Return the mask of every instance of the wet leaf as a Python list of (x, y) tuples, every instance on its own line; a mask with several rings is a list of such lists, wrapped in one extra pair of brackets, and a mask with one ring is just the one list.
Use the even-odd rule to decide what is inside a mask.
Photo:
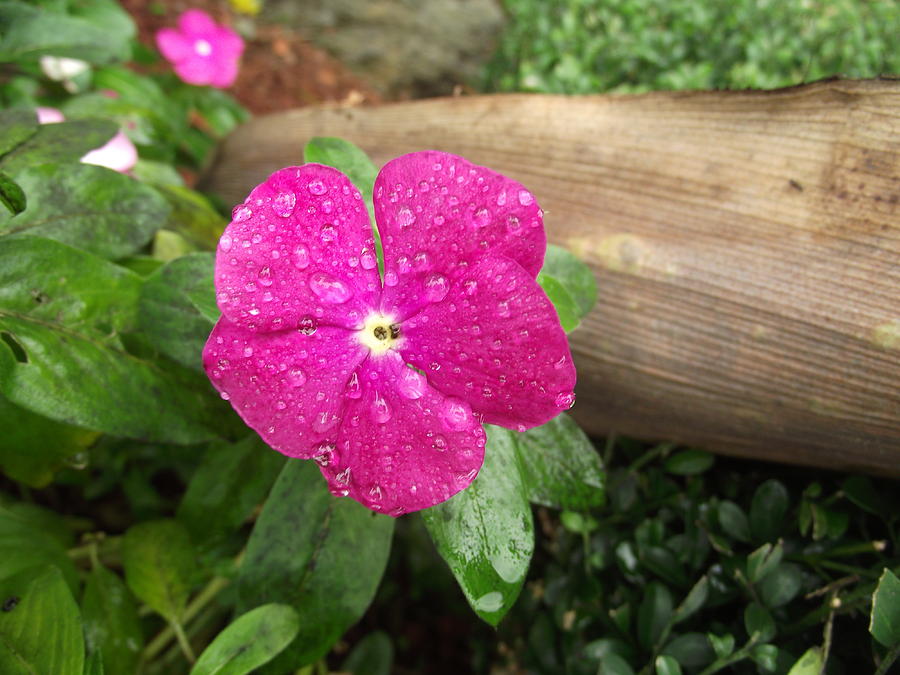
[(800, 591), (802, 587), (803, 579), (800, 568), (792, 563), (781, 563), (757, 585), (760, 598), (765, 605), (770, 608), (780, 607), (791, 601)]
[(877, 587), (873, 595), (869, 631), (877, 641), (886, 647), (891, 648), (900, 644), (900, 581), (892, 571), (884, 568)]
[(673, 614), (673, 601), (671, 593), (665, 585), (657, 581), (653, 581), (645, 588), (638, 612), (637, 627), (637, 635), (642, 646), (647, 649), (651, 649), (656, 643)]
[(743, 510), (736, 503), (725, 500), (719, 503), (717, 515), (720, 527), (724, 533), (733, 538), (746, 543), (751, 540), (751, 535), (749, 521)]
[(758, 487), (753, 497), (749, 516), (751, 532), (755, 541), (760, 542), (770, 542), (776, 540), (784, 528), (786, 515), (789, 505), (789, 495), (783, 484), (771, 478)]
[(495, 626), (513, 605), (521, 590), (534, 548), (534, 535), (531, 509), (517, 460), (513, 432), (487, 424), (487, 441), (484, 465), (472, 485), (449, 500), (422, 512), (425, 524), (440, 554), (448, 564), (469, 603), (480, 618)]
[(21, 187), (9, 176), (0, 170), (0, 201), (13, 216), (17, 215), (26, 209), (27, 202), (26, 197)]
[(699, 669), (715, 661), (716, 655), (706, 635), (696, 632), (690, 632), (675, 637), (661, 650), (661, 654), (673, 656), (683, 668)]
[(238, 617), (221, 632), (215, 638), (203, 652), (191, 670), (189, 675), (244, 675), (267, 663), (288, 646), (298, 633), (299, 623), (297, 612), (289, 605), (272, 603), (260, 606)]
[(389, 635), (383, 631), (376, 631), (369, 634), (357, 643), (342, 664), (340, 670), (351, 675), (391, 675), (394, 649)]
[(776, 632), (775, 622), (772, 616), (767, 609), (758, 603), (751, 603), (746, 608), (744, 612), (744, 626), (749, 638), (755, 638), (757, 642), (767, 642), (775, 636)]
[(393, 518), (369, 511), (355, 501), (332, 497), (314, 461), (289, 460), (277, 480), (250, 537), (238, 581), (238, 611), (245, 611), (260, 604), (276, 601), (290, 604), (300, 616), (300, 631), (293, 643), (270, 664), (261, 669), (260, 673), (282, 673), (315, 661), (325, 654), (346, 629), (360, 618), (371, 602), (385, 569), (394, 526)]
[(696, 475), (704, 472), (711, 468), (714, 463), (715, 459), (714, 455), (704, 451), (692, 449), (688, 449), (677, 453), (667, 458), (664, 463), (664, 467), (667, 472), (679, 475)]
[(115, 123), (104, 120), (75, 120), (58, 123), (40, 125), (36, 131), (11, 151), (0, 159), (0, 168), (18, 180), (31, 201), (39, 200), (26, 185), (26, 178), (20, 175), (23, 170), (44, 164), (59, 163), (78, 163), (81, 158), (90, 151), (102, 147), (119, 131)]
[(45, 530), (41, 527), (43, 523), (32, 514), (17, 512), (10, 508), (0, 507), (0, 579), (11, 576), (29, 568), (51, 565), (58, 570), (73, 593), (78, 586), (77, 573), (63, 543), (50, 529)]
[(93, 569), (87, 580), (82, 601), (85, 640), (88, 651), (100, 653), (105, 671), (111, 673), (131, 673), (135, 671), (144, 641), (140, 620), (134, 600), (126, 585), (119, 576), (101, 566)]
[(659, 675), (681, 675), (682, 671), (677, 660), (671, 656), (663, 655), (659, 655), (654, 662), (656, 674)]
[(579, 320), (588, 314), (595, 305), (598, 295), (596, 280), (592, 271), (586, 264), (566, 249), (550, 244), (547, 248), (542, 269), (540, 275), (553, 278), (564, 288), (571, 298), (578, 311), (577, 318)]
[(821, 675), (822, 667), (824, 663), (823, 655), (821, 647), (816, 646), (808, 649), (794, 664), (787, 675)]
[(0, 156), (4, 155), (36, 133), (38, 129), (38, 120), (35, 111), (29, 108), (7, 108), (0, 111)]

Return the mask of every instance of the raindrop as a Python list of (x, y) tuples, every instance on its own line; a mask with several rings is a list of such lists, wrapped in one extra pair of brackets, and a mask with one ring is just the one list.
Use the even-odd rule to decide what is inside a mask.
[(426, 180), (425, 182), (424, 180), (419, 182), (418, 187), (421, 192), (428, 192), (430, 189), (430, 185)]
[(317, 414), (314, 418), (312, 426), (314, 431), (318, 433), (322, 433), (334, 427), (338, 421), (338, 417), (326, 410)]
[(259, 270), (258, 275), (258, 280), (261, 285), (266, 287), (271, 286), (273, 282), (271, 268), (268, 266), (264, 266)]
[(432, 440), (432, 448), (441, 452), (446, 450), (447, 446), (447, 441), (445, 437), (441, 434), (435, 434)]
[(289, 191), (285, 192), (280, 192), (274, 199), (272, 203), (272, 209), (278, 216), (285, 217), (291, 216), (294, 210), (296, 202), (296, 195), (292, 192)]
[(440, 226), (444, 224), (445, 220), (444, 216), (440, 214), (438, 214), (433, 217), (432, 221), (435, 226)]
[(227, 234), (223, 234), (221, 238), (219, 243), (222, 250), (226, 252), (230, 250), (232, 246), (233, 241), (231, 236)]
[(330, 200), (323, 201), (321, 206), (324, 213), (328, 214), (332, 213), (333, 209), (333, 202)]
[(430, 302), (434, 303), (442, 301), (447, 296), (449, 289), (449, 283), (446, 277), (440, 274), (432, 274), (426, 279), (425, 286), (425, 296)]
[(304, 269), (308, 267), (310, 263), (310, 256), (309, 251), (305, 245), (299, 245), (294, 249), (293, 256), (293, 264), (299, 269)]
[(472, 296), (477, 290), (477, 283), (474, 279), (470, 279), (463, 283), (465, 291), (468, 296)]
[(352, 295), (350, 288), (342, 281), (323, 272), (316, 272), (311, 277), (309, 282), (310, 288), (316, 296), (325, 302), (336, 304), (341, 304), (347, 301)]
[(230, 396), (227, 392), (222, 391), (221, 393), (220, 391), (220, 396), (222, 400), (229, 401), (231, 397)]
[(472, 413), (469, 405), (464, 401), (460, 399), (449, 397), (443, 403), (439, 411), (438, 415), (445, 427), (452, 431), (462, 431), (466, 429), (470, 426)]
[(499, 317), (504, 318), (508, 318), (511, 314), (509, 302), (504, 300), (499, 303), (497, 313)]
[(243, 204), (235, 206), (232, 212), (232, 220), (235, 222), (242, 222), (248, 219), (252, 216), (252, 212), (250, 208)]
[(349, 485), (351, 477), (351, 468), (347, 467), (343, 472), (337, 473), (335, 477), (335, 481), (340, 485), (345, 486)]
[(403, 367), (400, 376), (398, 384), (398, 388), (401, 394), (405, 397), (412, 400), (421, 398), (425, 392), (427, 384), (424, 377), (413, 369), (408, 367)]
[(329, 243), (335, 241), (338, 237), (338, 233), (335, 227), (329, 223), (325, 223), (320, 230), (320, 238), (323, 243)]
[(346, 392), (345, 393), (348, 398), (357, 399), (361, 397), (361, 388), (357, 372), (353, 372), (347, 384)]
[(385, 286), (390, 287), (396, 286), (399, 281), (397, 273), (392, 270), (385, 271), (384, 280)]
[(399, 210), (397, 214), (397, 223), (402, 228), (408, 227), (415, 223), (416, 219), (416, 215), (407, 206)]
[(554, 368), (558, 370), (563, 368), (567, 362), (567, 358), (564, 354), (560, 359), (555, 362), (554, 363)]
[(498, 206), (503, 206), (505, 205), (507, 201), (507, 197), (505, 192), (500, 192), (496, 198), (496, 202)]
[(334, 457), (335, 443), (323, 442), (318, 447), (316, 453), (313, 458), (316, 463), (323, 467), (328, 466)]
[(316, 180), (308, 184), (308, 189), (311, 194), (318, 196), (325, 194), (327, 190), (325, 186), (322, 181)]
[(473, 221), (476, 226), (483, 228), (490, 224), (492, 216), (489, 210), (485, 208), (481, 208), (474, 213)]
[(575, 400), (575, 394), (571, 392), (560, 392), (555, 399), (555, 404), (559, 409), (564, 410), (571, 408), (574, 404)]
[(278, 400), (276, 403), (276, 407), (278, 410), (282, 410), (286, 409), (287, 405), (285, 401), (283, 400)]
[(514, 215), (510, 215), (507, 219), (506, 227), (508, 232), (512, 234), (517, 234), (521, 232), (521, 224), (518, 218)]
[(532, 194), (526, 190), (520, 190), (518, 194), (518, 199), (519, 203), (523, 206), (528, 206), (533, 203), (534, 199)]
[(298, 367), (294, 367), (289, 372), (287, 378), (290, 385), (294, 387), (301, 387), (306, 383), (307, 377), (303, 370)]
[(250, 346), (246, 346), (243, 350), (243, 355), (246, 357), (251, 357), (253, 354), (254, 349)]
[(304, 335), (313, 335), (317, 329), (317, 320), (313, 317), (306, 315), (299, 320), (297, 328), (300, 333)]
[(383, 496), (381, 487), (377, 485), (373, 485), (369, 490), (368, 493), (370, 497), (373, 501), (380, 501)]
[(360, 260), (361, 264), (364, 269), (374, 269), (377, 265), (377, 260), (375, 255), (372, 251), (367, 248), (364, 248), (361, 253)]
[(391, 410), (386, 400), (376, 391), (371, 410), (373, 420), (377, 423), (382, 424), (387, 422), (391, 416)]

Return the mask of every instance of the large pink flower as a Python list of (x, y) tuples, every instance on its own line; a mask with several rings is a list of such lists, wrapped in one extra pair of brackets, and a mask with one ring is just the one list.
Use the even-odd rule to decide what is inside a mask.
[(217, 88), (226, 88), (232, 85), (237, 76), (239, 59), (244, 49), (244, 43), (240, 36), (228, 27), (219, 25), (203, 10), (191, 9), (181, 14), (178, 20), (178, 29), (165, 28), (158, 31), (155, 36), (157, 45), (161, 53), (173, 66), (178, 76), (187, 83), (197, 85), (210, 85)]
[(384, 279), (379, 277), (370, 221), (360, 193), (340, 171), (316, 163), (276, 171), (238, 206), (218, 245), (215, 276), (218, 303), (223, 313), (203, 351), (204, 366), (214, 385), (270, 446), (291, 457), (316, 459), (334, 495), (351, 496), (371, 509), (396, 515), (441, 503), (470, 484), (482, 466), (485, 441), (482, 421), (520, 430), (542, 424), (572, 405), (575, 374), (568, 343), (552, 305), (535, 280), (547, 248), (541, 212), (532, 194), (515, 181), (451, 154), (431, 151), (404, 155), (383, 167), (375, 183), (374, 207), (384, 250)]

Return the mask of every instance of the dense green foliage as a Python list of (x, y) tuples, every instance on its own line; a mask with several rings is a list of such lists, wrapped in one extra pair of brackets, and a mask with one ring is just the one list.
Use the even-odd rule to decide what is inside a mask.
[(900, 4), (886, 0), (504, 0), (511, 20), (486, 75), (486, 88), (499, 91), (533, 91), (573, 94), (681, 89), (738, 88), (776, 88), (833, 76), (867, 77), (900, 72), (900, 53), (894, 48), (900, 26)]

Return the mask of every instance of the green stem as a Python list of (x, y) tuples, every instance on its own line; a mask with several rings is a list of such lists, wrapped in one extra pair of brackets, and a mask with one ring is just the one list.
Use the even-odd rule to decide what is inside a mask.
[(900, 642), (892, 647), (884, 657), (874, 675), (886, 675), (893, 664), (900, 656)]
[(752, 648), (758, 640), (758, 632), (754, 634), (745, 645), (724, 659), (718, 660), (711, 664), (705, 669), (698, 674), (700, 675), (711, 675), (733, 664), (750, 657)]
[(629, 467), (629, 472), (636, 472), (643, 467), (659, 457), (667, 455), (670, 451), (676, 447), (676, 443), (663, 443), (658, 445), (646, 452), (634, 461)]
[(180, 622), (176, 621), (172, 621), (170, 624), (179, 645), (189, 663), (193, 664), (196, 660), (192, 649)]

